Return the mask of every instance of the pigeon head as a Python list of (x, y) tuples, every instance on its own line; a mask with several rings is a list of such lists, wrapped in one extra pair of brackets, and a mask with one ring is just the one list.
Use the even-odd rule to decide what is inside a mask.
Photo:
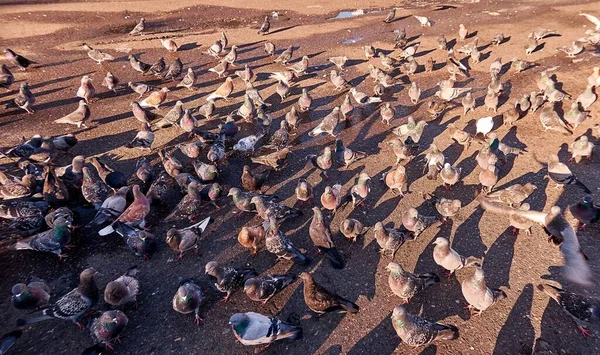
[(404, 273), (404, 270), (400, 264), (395, 262), (391, 262), (386, 266), (386, 270), (391, 271), (389, 272), (394, 272), (402, 274)]
[(106, 301), (110, 304), (119, 304), (123, 298), (127, 296), (128, 292), (125, 284), (121, 282), (111, 281), (106, 286), (104, 293), (104, 297)]
[(22, 283), (18, 283), (13, 286), (11, 290), (12, 294), (16, 297), (20, 297), (24, 296), (29, 293), (29, 289), (26, 284)]
[(474, 275), (474, 280), (481, 282), (483, 279), (484, 281), (485, 276), (484, 272), (482, 268), (476, 268)]
[(222, 193), (222, 189), (221, 185), (217, 183), (213, 183), (210, 188), (208, 192), (208, 195), (211, 201), (215, 201), (220, 197)]
[(404, 307), (398, 306), (396, 306), (393, 311), (392, 314), (392, 318), (398, 318), (402, 319), (406, 317), (407, 315), (407, 313)]
[(241, 192), (242, 191), (238, 188), (232, 187), (229, 189), (228, 196), (238, 196)]
[(248, 316), (246, 314), (240, 313), (235, 313), (237, 314), (232, 315), (229, 320), (229, 324), (237, 330), (235, 331), (239, 331), (242, 329), (246, 328), (249, 322)]
[(220, 267), (216, 261), (212, 261), (208, 263), (207, 263), (205, 267), (205, 274), (212, 275), (210, 276), (216, 277), (220, 272)]
[(445, 248), (443, 247), (448, 247), (449, 243), (448, 239), (447, 239), (443, 237), (437, 237), (433, 243), (436, 247), (440, 247)]
[(249, 293), (254, 293), (259, 287), (257, 280), (254, 278), (250, 278), (246, 280), (244, 284), (244, 292), (248, 294)]

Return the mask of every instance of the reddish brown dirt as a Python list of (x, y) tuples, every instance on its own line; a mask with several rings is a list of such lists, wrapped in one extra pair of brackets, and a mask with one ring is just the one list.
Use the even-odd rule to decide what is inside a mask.
[[(240, 46), (239, 64), (249, 63), (260, 76), (256, 85), (270, 104), (275, 126), (297, 99), (303, 87), (309, 90), (316, 108), (302, 122), (285, 169), (272, 175), (268, 193), (277, 193), (289, 205), (295, 204), (294, 189), (298, 177), (307, 176), (318, 197), (327, 184), (340, 183), (348, 191), (362, 170), (374, 177), (366, 210), (347, 207), (330, 220), (336, 243), (348, 264), (344, 270), (334, 270), (316, 254), (307, 234), (311, 211), (283, 227), (290, 239), (314, 260), (309, 269), (280, 261), (264, 250), (254, 258), (236, 242), (237, 231), (254, 216), (236, 211), (226, 196), (220, 200), (221, 210), (206, 207), (201, 214), (215, 219), (200, 242), (200, 253), (177, 261), (163, 239), (168, 226), (159, 223), (167, 211), (154, 211), (148, 221), (161, 241), (158, 252), (147, 263), (131, 254), (116, 236), (99, 237), (95, 231), (83, 228), (75, 235), (75, 247), (64, 262), (50, 255), (9, 251), (0, 253), (3, 277), (0, 282), (0, 334), (12, 330), (15, 320), (23, 314), (10, 306), (10, 287), (32, 274), (50, 282), (54, 300), (76, 285), (78, 272), (91, 265), (102, 273), (98, 280), (100, 288), (133, 265), (139, 265), (142, 290), (139, 308), (127, 310), (130, 321), (114, 354), (170, 354), (180, 352), (223, 354), (254, 353), (235, 341), (227, 322), (232, 313), (254, 311), (299, 324), (305, 329), (302, 341), (277, 343), (264, 352), (302, 354), (311, 353), (529, 354), (535, 339), (541, 336), (565, 354), (600, 354), (597, 340), (579, 335), (573, 321), (534, 287), (543, 276), (562, 282), (558, 269), (562, 262), (559, 250), (547, 242), (543, 230), (536, 226), (531, 236), (512, 236), (506, 219), (480, 211), (473, 201), (478, 185), (477, 144), (465, 151), (453, 143), (443, 130), (450, 121), (474, 133), (474, 120), (488, 114), (482, 104), (491, 61), (500, 56), (505, 63), (514, 57), (523, 58), (528, 33), (536, 28), (555, 28), (561, 35), (544, 39), (544, 47), (528, 58), (541, 65), (516, 75), (511, 69), (501, 77), (508, 89), (501, 99), (500, 114), (525, 93), (535, 90), (540, 70), (558, 66), (554, 73), (565, 91), (575, 97), (585, 89), (585, 79), (598, 64), (598, 53), (588, 46), (575, 63), (553, 49), (580, 37), (590, 25), (578, 12), (597, 12), (599, 1), (452, 2), (453, 8), (443, 9), (421, 2), (398, 11), (400, 19), (389, 25), (381, 22), (386, 11), (344, 20), (326, 20), (342, 9), (390, 7), (392, 1), (338, 2), (297, 1), (222, 3), (231, 7), (200, 5), (203, 1), (77, 3), (70, 1), (6, 1), (0, 8), (2, 46), (9, 47), (42, 64), (26, 72), (14, 71), (17, 82), (10, 92), (0, 93), (0, 103), (10, 103), (21, 80), (29, 82), (36, 97), (36, 115), (26, 115), (13, 108), (0, 111), (1, 145), (7, 147), (35, 134), (56, 135), (76, 131), (51, 122), (75, 109), (78, 100), (75, 96), (81, 75), (92, 75), (100, 99), (91, 104), (93, 125), (76, 133), (80, 141), (72, 153), (88, 156), (110, 153), (114, 167), (131, 174), (140, 152), (121, 147), (132, 139), (140, 125), (130, 114), (129, 103), (138, 97), (124, 88), (116, 95), (99, 85), (108, 69), (123, 82), (149, 80), (130, 69), (126, 55), (115, 48), (130, 48), (148, 63), (163, 55), (169, 64), (174, 58), (161, 47), (158, 38), (172, 36), (183, 49), (175, 55), (200, 75), (196, 92), (175, 89), (176, 82), (153, 81), (154, 85), (171, 87), (166, 106), (155, 113), (162, 117), (178, 99), (190, 108), (198, 106), (223, 81), (206, 70), (216, 63), (203, 53), (225, 30), (231, 43)], [(485, 46), (481, 64), (470, 64), (473, 79), (459, 84), (472, 87), (481, 106), (463, 117), (461, 106), (430, 122), (422, 139), (420, 153), (433, 141), (443, 150), (447, 161), (463, 167), (464, 182), (448, 192), (422, 175), (422, 153), (407, 167), (411, 193), (402, 199), (389, 193), (378, 178), (394, 163), (390, 150), (379, 145), (391, 129), (381, 123), (376, 105), (357, 110), (354, 120), (338, 134), (347, 146), (372, 155), (347, 169), (331, 169), (329, 182), (305, 167), (304, 157), (334, 143), (331, 137), (308, 138), (307, 132), (345, 97), (329, 84), (327, 57), (346, 54), (352, 61), (343, 75), (362, 91), (372, 93), (372, 81), (367, 76), (369, 63), (379, 65), (379, 60), (364, 61), (362, 45), (370, 43), (380, 49), (392, 51), (395, 29), (403, 28), (421, 44), (416, 60), (422, 65), (430, 55), (439, 63), (434, 72), (397, 76), (404, 85), (414, 79), (424, 91), (425, 102), (434, 92), (434, 84), (447, 77), (444, 53), (436, 49), (436, 38), (443, 33), (449, 40), (457, 37), (458, 23), (463, 23), (481, 39), (480, 45), (486, 43), (500, 31), (511, 39), (499, 47)], [(451, 224), (428, 229), (417, 240), (402, 247), (395, 257), (405, 268), (419, 272), (436, 271), (431, 242), (438, 236), (448, 237), (460, 254), (484, 257), (488, 286), (503, 288), (509, 297), (479, 316), (468, 316), (459, 284), (473, 270), (465, 269), (412, 300), (407, 309), (432, 320), (453, 324), (460, 328), (460, 340), (443, 342), (415, 350), (401, 344), (390, 323), (392, 308), (401, 302), (388, 290), (386, 266), (390, 259), (381, 257), (371, 232), (352, 245), (338, 234), (340, 221), (349, 216), (371, 225), (381, 221), (399, 226), (401, 212), (412, 206), (424, 214), (436, 213), (433, 207), (422, 199), (420, 192), (434, 192), (440, 196), (460, 199), (466, 207)], [(211, 260), (273, 273), (313, 271), (318, 282), (362, 307), (357, 315), (330, 315), (309, 318), (299, 280), (262, 308), (238, 291), (227, 304), (218, 301), (221, 296), (204, 273), (204, 265)], [(529, 199), (532, 209), (547, 210), (554, 204), (565, 207), (583, 197), (576, 188), (556, 189), (543, 178), (545, 171), (534, 159), (557, 151), (564, 162), (569, 156), (566, 146), (583, 133), (591, 137), (600, 107), (597, 101), (591, 109), (593, 119), (578, 127), (571, 138), (541, 131), (538, 114), (529, 114), (510, 129), (496, 119), (496, 131), (504, 142), (527, 148), (528, 153), (502, 164), (499, 187), (532, 181), (539, 187)], [(28, 326), (12, 352), (16, 354), (77, 354), (93, 343), (86, 332), (67, 322), (49, 321)], [(265, 38), (274, 42), (279, 51), (293, 43), (295, 60), (306, 54), (310, 57), (310, 72), (295, 84), (290, 97), (281, 104), (267, 73), (284, 69), (267, 58), (262, 49)], [(198, 328), (191, 317), (174, 313), (170, 304), (180, 279), (194, 277), (206, 293), (200, 313), (204, 320)], [(408, 113), (421, 120), (428, 116), (424, 104), (411, 105), (405, 87), (398, 85), (383, 98), (397, 108), (394, 127), (404, 122)], [(595, 274), (599, 275), (598, 226), (592, 225), (578, 235)], [(217, 118), (203, 123), (207, 129), (215, 130), (223, 117), (238, 107), (243, 96), (243, 83), (236, 78), (234, 100), (217, 102)], [(569, 166), (595, 192), (600, 188), (597, 156), (589, 162)], [(219, 179), (226, 188), (237, 186), (245, 158), (232, 154)], [(79, 46), (83, 41), (114, 54), (117, 60), (100, 66), (90, 61)], [(177, 127), (157, 131), (154, 148), (170, 146), (187, 139)], [(274, 9), (280, 12), (280, 20), (273, 20), (273, 33), (265, 37), (256, 34), (259, 20)], [(142, 15), (149, 20), (149, 35), (132, 38), (125, 35)], [(427, 15), (435, 22), (433, 28), (420, 28), (411, 14)], [(586, 290), (567, 284), (573, 290), (599, 295), (598, 286)], [(242, 123), (239, 138), (256, 130)], [(342, 39), (363, 38), (355, 44), (344, 45)], [(68, 164), (69, 157), (59, 157), (57, 165)], [(96, 308), (103, 310), (109, 308), (102, 300)], [(149, 157), (158, 162), (156, 148)]]

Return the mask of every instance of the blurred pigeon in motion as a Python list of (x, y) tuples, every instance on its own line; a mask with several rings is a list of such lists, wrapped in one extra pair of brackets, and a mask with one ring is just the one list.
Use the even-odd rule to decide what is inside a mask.
[(16, 53), (12, 50), (8, 48), (5, 48), (4, 51), (6, 60), (10, 62), (12, 64), (18, 67), (19, 69), (23, 71), (33, 64), (39, 64), (36, 62), (26, 58), (21, 55)]
[(591, 271), (587, 261), (587, 256), (583, 253), (576, 234), (573, 228), (567, 221), (562, 214), (561, 208), (557, 206), (553, 206), (549, 213), (527, 210), (516, 210), (487, 201), (484, 196), (480, 196), (478, 199), (482, 208), (493, 213), (509, 215), (515, 215), (523, 217), (540, 224), (555, 244), (560, 244), (560, 249), (564, 258), (564, 265), (562, 268), (562, 273), (568, 280), (584, 286), (589, 286), (593, 284)]

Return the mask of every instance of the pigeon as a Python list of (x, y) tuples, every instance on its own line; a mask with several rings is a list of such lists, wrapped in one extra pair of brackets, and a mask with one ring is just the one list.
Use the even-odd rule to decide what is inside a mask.
[(313, 207), (313, 217), (309, 229), (309, 235), (313, 243), (318, 249), (319, 253), (325, 253), (332, 267), (336, 269), (342, 269), (344, 266), (344, 261), (334, 245), (329, 227), (324, 220), (323, 215), (319, 207)]
[(435, 245), (433, 253), (434, 260), (442, 269), (449, 271), (444, 277), (449, 278), (456, 270), (473, 265), (479, 261), (471, 257), (466, 258), (457, 253), (454, 249), (451, 248), (448, 239), (441, 237), (437, 237), (433, 244)]
[[(407, 123), (399, 126), (393, 129), (393, 133), (400, 137), (400, 138), (403, 143), (416, 144), (419, 142), (421, 137), (423, 133), (424, 127), (428, 125), (423, 119), (417, 123), (412, 116), (409, 115), (407, 118)], [(410, 142), (408, 141), (410, 138)]]
[(305, 73), (308, 68), (309, 60), (308, 56), (303, 56), (300, 61), (291, 66), (287, 67), (287, 69), (291, 70), (297, 78), (298, 77)]
[(167, 92), (171, 91), (167, 87), (163, 87), (160, 91), (156, 91), (151, 93), (148, 97), (140, 102), (139, 103), (140, 106), (144, 108), (148, 107), (152, 107), (159, 110), (159, 106), (166, 101), (167, 96)]
[(5, 64), (0, 64), (0, 87), (9, 90), (10, 86), (14, 83), (14, 77), (13, 75)]
[(405, 165), (414, 158), (411, 147), (405, 144), (400, 137), (393, 137), (386, 143), (392, 147), (392, 151), (396, 159), (396, 165)]
[(449, 217), (453, 217), (457, 215), (461, 209), (462, 205), (461, 201), (457, 199), (451, 200), (453, 199), (440, 198), (434, 197), (435, 206), (437, 211), (442, 217), (442, 222), (446, 222)]
[(207, 154), (207, 159), (212, 163), (216, 165), (225, 157), (225, 134), (220, 134), (219, 137), (213, 144), (210, 148)]
[(590, 112), (580, 110), (580, 106), (578, 102), (572, 102), (570, 109), (564, 113), (564, 118), (568, 125), (574, 129), (591, 117)]
[(263, 21), (258, 31), (258, 34), (265, 35), (269, 33), (270, 28), (270, 24), (269, 17), (267, 16), (265, 16)]
[[(244, 192), (239, 189), (235, 187), (231, 187), (228, 193), (228, 196), (231, 196), (235, 206), (240, 210), (246, 212), (251, 212), (256, 213), (256, 208), (251, 202), (253, 197), (258, 195), (250, 192)], [(268, 196), (262, 195), (263, 198), (271, 200), (276, 200), (276, 196)]]
[[(521, 230), (524, 230), (527, 235), (531, 235), (531, 226), (534, 224), (531, 220), (515, 214), (511, 214), (513, 215), (509, 215), (509, 220), (510, 224), (513, 228), (512, 230), (513, 234), (518, 235)], [(518, 209), (522, 211), (526, 211), (530, 210), (530, 205), (527, 203), (523, 203)]]
[(264, 48), (264, 50), (269, 56), (274, 57), (275, 55), (275, 46), (272, 42), (268, 41), (265, 41)]
[(478, 43), (479, 39), (480, 38), (476, 37), (471, 41), (473, 42), (468, 43), (457, 49), (457, 52), (460, 53), (467, 55), (470, 55), (472, 51), (477, 50)]
[(137, 25), (129, 32), (129, 35), (137, 35), (141, 34), (144, 30), (146, 25), (145, 18), (141, 18)]
[(410, 299), (427, 288), (441, 281), (440, 278), (434, 273), (416, 274), (405, 271), (403, 267), (398, 263), (392, 261), (386, 266), (386, 270), (390, 271), (388, 279), (388, 283), (391, 290), (394, 294), (402, 299), (402, 304), (408, 303)]
[(31, 91), (29, 87), (27, 82), (23, 82), (20, 86), (18, 95), (13, 99), (14, 104), (18, 107), (24, 110), (29, 114), (33, 114), (35, 112), (32, 108), (36, 101), (35, 97)]
[(251, 204), (254, 204), (257, 213), (264, 221), (268, 221), (271, 217), (275, 217), (277, 221), (282, 221), (288, 218), (301, 216), (303, 214), (301, 210), (294, 208), (292, 208), (268, 198), (260, 195), (256, 195), (251, 198)]
[(216, 280), (215, 287), (220, 291), (227, 294), (221, 301), (227, 302), (232, 293), (242, 286), (249, 279), (258, 276), (255, 270), (250, 268), (238, 269), (231, 267), (226, 267), (219, 265), (216, 261), (208, 262), (205, 267), (205, 273), (215, 278)]
[(547, 106), (542, 109), (540, 116), (540, 121), (544, 130), (549, 130), (558, 132), (564, 135), (571, 135), (572, 133), (566, 126), (559, 116), (555, 109), (551, 106)]
[(487, 201), (482, 195), (478, 199), (482, 208), (493, 213), (510, 215), (515, 215), (526, 218), (543, 226), (549, 237), (555, 244), (561, 244), (560, 249), (563, 255), (565, 264), (562, 268), (562, 272), (566, 279), (573, 282), (584, 286), (588, 286), (592, 284), (592, 276), (590, 268), (587, 263), (585, 255), (581, 249), (577, 236), (574, 230), (566, 220), (562, 214), (561, 208), (557, 206), (553, 206), (549, 213), (527, 210), (515, 210)]
[(234, 88), (233, 84), (233, 80), (231, 77), (227, 77), (225, 82), (222, 84), (212, 93), (206, 98), (206, 101), (214, 100), (217, 99), (222, 98), (227, 100), (228, 96), (232, 93)]
[(367, 157), (367, 154), (363, 152), (355, 151), (349, 148), (344, 147), (342, 140), (338, 138), (336, 141), (335, 154), (336, 152), (336, 159), (338, 163), (342, 164), (347, 168), (356, 161), (364, 159)]
[(386, 56), (384, 52), (380, 52), (379, 51), (378, 55), (379, 59), (380, 57), (381, 65), (385, 71), (389, 72), (393, 70), (395, 64), (395, 60), (391, 57)]
[(168, 222), (180, 220), (187, 218), (190, 222), (194, 222), (198, 215), (197, 210), (201, 207), (202, 203), (202, 199), (200, 193), (202, 187), (197, 181), (193, 181), (188, 184), (187, 189), (187, 193), (180, 201), (170, 214), (164, 218), (163, 222)]
[(430, 115), (431, 118), (434, 119), (438, 118), (448, 107), (448, 103), (443, 101), (433, 99), (427, 102), (427, 110)]
[(247, 165), (244, 165), (242, 174), (241, 179), (242, 186), (247, 190), (253, 192), (260, 191), (261, 187), (266, 181), (271, 171), (270, 169), (263, 169), (260, 171), (257, 170), (253, 172)]
[(526, 55), (530, 55), (534, 52), (536, 51), (536, 50), (539, 46), (539, 42), (535, 38), (531, 37), (528, 39), (528, 43), (525, 47), (524, 46)]
[(49, 207), (47, 203), (43, 201), (33, 202), (29, 201), (15, 200), (11, 200), (7, 201), (3, 201), (0, 204), (0, 218), (7, 219), (14, 219), (18, 218), (45, 214)]
[(140, 60), (134, 55), (129, 55), (128, 58), (131, 66), (134, 70), (139, 72), (145, 75), (150, 70), (152, 66)]
[(376, 52), (375, 48), (371, 45), (366, 45), (364, 46), (363, 46), (365, 57), (368, 61), (371, 58), (375, 57)]
[(241, 152), (249, 152), (252, 154), (254, 153), (257, 142), (265, 135), (262, 134), (260, 135), (252, 135), (245, 137), (241, 139), (233, 146), (233, 150)]
[(393, 309), (391, 318), (393, 327), (397, 334), (404, 343), (415, 348), (439, 340), (456, 340), (459, 336), (459, 330), (454, 326), (431, 322), (419, 316), (408, 313), (404, 307), (398, 306)]
[(136, 256), (140, 256), (147, 260), (156, 251), (157, 243), (155, 236), (152, 234), (142, 230), (138, 230), (123, 223), (117, 223), (115, 230), (119, 235), (121, 235), (124, 241), (129, 248)]
[(159, 156), (163, 165), (164, 169), (170, 177), (174, 177), (183, 171), (183, 167), (180, 161), (172, 156), (168, 151), (164, 150), (159, 150)]
[(115, 342), (120, 342), (120, 334), (124, 329), (128, 323), (128, 317), (122, 312), (118, 310), (104, 311), (98, 318), (96, 318), (92, 321), (89, 326), (92, 338), (97, 345), (101, 347), (111, 349), (113, 348), (112, 343)]
[(146, 150), (151, 151), (151, 147), (154, 141), (155, 133), (151, 129), (149, 123), (142, 123), (142, 124), (140, 129), (132, 141), (125, 146), (128, 148), (137, 148)]
[(128, 86), (135, 92), (139, 94), (139, 98), (141, 98), (145, 93), (149, 92), (154, 89), (154, 87), (143, 83), (140, 83), (128, 82)]
[(284, 65), (288, 64), (287, 63), (291, 58), (293, 54), (293, 46), (290, 45), (287, 49), (282, 52), (274, 61), (274, 62), (283, 64)]
[(493, 110), (496, 114), (499, 103), (499, 97), (500, 93), (490, 89), (489, 88), (486, 95), (484, 98), (484, 103), (486, 106), (486, 112), (490, 110)]
[(425, 157), (426, 162), (426, 166), (424, 167), (424, 171), (427, 170), (427, 179), (432, 180), (436, 180), (439, 173), (444, 165), (445, 159), (443, 154), (437, 147), (433, 142), (429, 148), (428, 152)]
[(508, 187), (504, 189), (496, 191), (486, 195), (486, 197), (489, 201), (507, 204), (507, 205), (511, 207), (518, 206), (534, 192), (538, 187), (531, 183), (527, 183), (523, 185), (519, 184), (515, 184)]
[(364, 201), (367, 197), (370, 191), (370, 183), (371, 177), (366, 173), (362, 172), (359, 176), (355, 185), (352, 186), (350, 193), (352, 200), (353, 207), (360, 205), (365, 209)]
[(201, 221), (188, 227), (181, 229), (172, 228), (167, 231), (166, 236), (166, 242), (172, 250), (179, 252), (178, 259), (182, 260), (185, 252), (191, 249), (194, 249), (194, 254), (197, 254), (199, 249), (197, 242), (201, 235), (204, 231), (210, 221), (210, 216)]
[(304, 300), (309, 309), (316, 313), (321, 314), (329, 312), (338, 311), (353, 313), (358, 313), (360, 309), (358, 305), (335, 294), (330, 292), (321, 286), (314, 280), (313, 276), (305, 272), (304, 272), (299, 275), (303, 282)]
[(22, 326), (39, 322), (44, 320), (53, 319), (71, 320), (77, 322), (79, 318), (94, 306), (99, 301), (99, 291), (93, 276), (98, 272), (92, 268), (88, 268), (81, 272), (79, 279), (79, 283), (78, 287), (72, 290), (58, 299), (55, 303), (44, 308), (38, 317), (25, 319), (20, 317), (17, 321), (17, 326)]
[(5, 48), (4, 51), (6, 60), (7, 60), (12, 64), (16, 66), (21, 70), (23, 71), (33, 64), (39, 64), (36, 62), (26, 58), (21, 55), (16, 53), (12, 50), (8, 48)]
[(123, 186), (112, 196), (110, 196), (105, 199), (92, 220), (89, 224), (94, 226), (98, 226), (103, 225), (107, 223), (111, 223), (123, 212), (126, 206), (126, 195), (129, 190), (129, 186)]
[[(213, 113), (215, 108), (215, 103), (212, 99), (208, 101), (203, 105), (197, 107), (196, 112), (207, 119), (210, 119)], [(242, 117), (244, 117), (243, 114)], [(239, 110), (238, 113), (239, 115)]]
[(308, 181), (304, 178), (300, 178), (295, 189), (295, 192), (297, 200), (299, 201), (301, 206), (306, 202), (309, 206), (313, 204), (311, 203), (312, 197), (312, 187)]
[(276, 341), (286, 339), (296, 340), (302, 338), (302, 328), (281, 321), (274, 317), (270, 317), (254, 312), (248, 312), (246, 313), (237, 313), (232, 315), (228, 321), (231, 326), (235, 337), (242, 344), (248, 346), (265, 344), (267, 346)]
[(545, 293), (560, 305), (565, 311), (575, 322), (579, 331), (585, 336), (592, 336), (588, 329), (591, 327), (596, 327), (600, 322), (600, 299), (590, 296), (569, 292), (554, 286), (547, 284), (538, 284), (537, 289)]
[(152, 73), (154, 75), (158, 77), (161, 76), (166, 67), (166, 65), (163, 57), (159, 57), (156, 62), (151, 65), (146, 72)]
[(96, 49), (93, 49), (92, 47), (85, 43), (82, 44), (82, 45), (84, 49), (88, 51), (87, 53), (88, 57), (94, 61), (98, 64), (100, 64), (105, 61), (111, 61), (115, 59), (112, 55), (108, 54)]
[(61, 254), (63, 248), (68, 245), (71, 239), (71, 233), (70, 228), (72, 228), (71, 223), (64, 218), (59, 218), (54, 221), (52, 229), (50, 229), (27, 238), (17, 241), (11, 248), (15, 250), (32, 250), (36, 251), (56, 254), (61, 258), (65, 257), (65, 255)]
[(177, 292), (173, 297), (172, 306), (175, 311), (182, 314), (189, 314), (194, 312), (195, 316), (194, 321), (197, 326), (202, 320), (199, 314), (199, 309), (203, 299), (203, 293), (201, 288), (190, 279), (185, 279), (180, 282)]
[(576, 177), (566, 165), (560, 162), (558, 156), (555, 154), (550, 154), (548, 162), (548, 172), (547, 177), (558, 185), (571, 185), (573, 184), (582, 189), (586, 193), (591, 193), (591, 190), (581, 182)]
[(582, 201), (581, 201), (576, 204), (569, 206), (569, 210), (573, 216), (577, 219), (578, 223), (578, 230), (583, 230), (587, 224), (594, 223), (600, 220), (600, 208), (596, 207), (593, 202), (592, 196), (588, 195), (585, 195)]
[(224, 49), (221, 40), (217, 40), (216, 42), (207, 49), (207, 54), (208, 54), (218, 59), (220, 58), (220, 55)]
[(117, 90), (116, 90), (119, 85), (120, 81), (119, 80), (113, 73), (109, 72), (108, 71), (102, 82), (102, 86), (107, 87), (107, 89), (112, 91), (116, 94), (117, 94)]
[(132, 191), (133, 189), (134, 200), (117, 219), (114, 223), (100, 230), (98, 235), (104, 236), (114, 232), (115, 230), (115, 224), (124, 223), (132, 227), (138, 227), (143, 228), (145, 224), (145, 218), (150, 210), (150, 201), (141, 191), (139, 185), (133, 185)]
[(32, 310), (39, 309), (47, 305), (50, 299), (50, 287), (42, 280), (32, 278), (31, 280), (25, 281), (28, 283), (19, 283), (14, 285), (11, 290), (12, 294), (11, 303), (15, 309), (24, 310)]
[(436, 61), (431, 57), (429, 57), (425, 63), (424, 66), (425, 72), (433, 73), (434, 67)]
[(519, 73), (537, 65), (536, 63), (518, 59), (519, 58), (513, 58), (511, 62), (511, 68), (517, 73)]
[(250, 299), (254, 301), (259, 302), (264, 306), (271, 298), (291, 284), (295, 279), (294, 275), (284, 274), (278, 275), (268, 274), (252, 277), (247, 279), (244, 284), (244, 291), (248, 297)]
[(382, 101), (380, 97), (369, 97), (369, 96), (362, 92), (357, 91), (356, 88), (352, 88), (351, 91), (352, 95), (354, 99), (359, 105), (363, 106), (367, 104), (374, 103), (378, 103)]
[(507, 297), (505, 292), (499, 289), (491, 289), (487, 287), (484, 272), (481, 267), (476, 267), (473, 275), (468, 277), (462, 281), (461, 286), (463, 295), (467, 301), (470, 312), (474, 310), (478, 311), (480, 314), (491, 306), (495, 304), (499, 301)]
[(291, 260), (295, 263), (306, 265), (310, 263), (310, 261), (285, 235), (278, 227), (276, 217), (274, 216), (270, 216), (266, 230), (265, 244), (268, 251), (273, 254), (279, 259)]
[(435, 92), (435, 96), (442, 99), (446, 101), (450, 101), (460, 96), (464, 93), (470, 92), (472, 88), (445, 88), (443, 89)]
[(83, 178), (82, 182), (81, 189), (84, 199), (93, 205), (97, 209), (99, 209), (104, 201), (110, 196), (111, 196), (113, 192), (111, 188), (99, 178), (95, 174), (91, 173), (88, 167), (83, 167), (82, 170), (83, 174)]
[(102, 162), (95, 157), (92, 157), (91, 160), (92, 165), (96, 168), (101, 179), (109, 186), (114, 189), (118, 189), (124, 186), (127, 186), (127, 178), (122, 172), (115, 170), (106, 164)]
[(438, 38), (437, 39), (437, 43), (438, 49), (446, 51), (447, 50), (448, 50), (447, 40), (443, 34), (440, 34)]
[[(450, 136), (454, 141), (463, 146), (466, 148), (468, 148), (473, 140), (473, 136), (470, 134), (462, 130), (458, 129), (456, 125), (453, 123), (449, 123), (447, 126), (447, 130)], [(493, 120), (492, 123), (493, 125)]]
[(393, 22), (394, 19), (396, 14), (396, 8), (391, 8), (389, 12), (386, 17), (382, 22), (389, 23)]
[(342, 185), (336, 184), (332, 186), (326, 186), (324, 191), (320, 198), (322, 206), (331, 212), (331, 214), (335, 214), (335, 213), (340, 206), (342, 202), (342, 197), (341, 193)]
[(583, 93), (578, 96), (575, 102), (581, 104), (583, 110), (588, 110), (589, 107), (596, 101), (597, 97), (593, 90), (594, 85), (587, 85), (587, 86)]
[(327, 133), (332, 136), (335, 137), (334, 131), (339, 121), (339, 114), (340, 108), (336, 106), (327, 116), (323, 118), (321, 122), (314, 128), (309, 132), (309, 136), (314, 137), (319, 135), (323, 133)]
[(341, 91), (345, 89), (350, 87), (350, 85), (342, 76), (338, 74), (336, 70), (332, 70), (330, 73), (330, 80), (331, 82), (334, 86), (337, 91)]
[(581, 158), (587, 158), (588, 160), (592, 158), (592, 153), (595, 147), (594, 143), (590, 142), (588, 136), (581, 136), (575, 141), (570, 145), (571, 151), (571, 160), (573, 160), (577, 163), (581, 162)]
[(160, 41), (163, 47), (169, 51), (170, 52), (177, 52), (178, 48), (179, 48), (175, 41), (173, 39), (165, 38), (161, 38)]
[(413, 233), (415, 239), (427, 228), (439, 220), (438, 217), (432, 216), (426, 216), (419, 214), (415, 208), (409, 208), (408, 210), (402, 213), (402, 223), (405, 228)]
[(209, 71), (218, 74), (219, 79), (220, 78), (228, 71), (230, 63), (228, 62), (223, 59), (224, 60), (219, 61), (219, 63), (213, 67), (207, 70)]
[(328, 180), (327, 170), (331, 168), (333, 163), (331, 149), (328, 145), (324, 149), (322, 154), (319, 155), (313, 154), (306, 155), (307, 165), (309, 164), (321, 171), (321, 172)]
[(384, 256), (386, 251), (392, 251), (392, 260), (394, 260), (395, 254), (400, 247), (407, 241), (414, 240), (414, 235), (404, 228), (401, 229), (385, 228), (382, 222), (378, 222), (373, 226), (374, 236), (380, 248), (380, 253)]
[(358, 237), (359, 236), (364, 234), (365, 228), (363, 224), (359, 221), (355, 219), (351, 218), (346, 218), (340, 225), (340, 232), (348, 239), (355, 243)]
[(397, 166), (391, 170), (387, 172), (383, 173), (382, 178), (387, 186), (394, 194), (399, 193), (402, 197), (404, 194), (408, 190), (407, 183), (406, 169), (403, 165), (397, 164)]
[(246, 64), (243, 71), (235, 71), (234, 74), (240, 78), (245, 82), (253, 82), (256, 80), (256, 76), (252, 69)]
[(265, 228), (260, 224), (256, 226), (244, 226), (240, 231), (237, 238), (239, 243), (245, 248), (250, 250), (251, 255), (256, 256), (258, 251), (258, 244), (265, 239)]
[(333, 64), (341, 71), (343, 70), (345, 65), (348, 60), (348, 57), (346, 56), (338, 56), (336, 57), (331, 57), (327, 59), (329, 62)]
[(584, 43), (579, 41), (573, 41), (571, 45), (569, 46), (557, 47), (556, 50), (559, 51), (563, 52), (568, 55), (566, 56), (569, 58), (573, 58), (584, 50)]
[(128, 269), (126, 273), (107, 284), (104, 291), (104, 299), (107, 304), (118, 307), (137, 302), (137, 297), (140, 292), (140, 286), (139, 281), (135, 276), (139, 270), (135, 266)]
[(192, 68), (188, 68), (188, 69), (187, 73), (179, 84), (177, 84), (177, 87), (184, 87), (190, 90), (194, 90), (194, 86), (198, 77), (196, 75)]
[(409, 98), (410, 98), (413, 105), (415, 105), (418, 103), (421, 96), (421, 90), (417, 85), (417, 83), (413, 81), (408, 91)]
[(420, 23), (421, 27), (430, 27), (432, 26), (432, 22), (426, 17), (422, 16), (413, 15), (418, 21)]

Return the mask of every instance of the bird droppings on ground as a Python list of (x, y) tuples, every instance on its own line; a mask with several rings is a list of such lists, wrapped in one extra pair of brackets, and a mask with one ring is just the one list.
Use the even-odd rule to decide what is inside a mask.
[(361, 353), (599, 353), (598, 223), (598, 160), (593, 153), (599, 134), (598, 114), (600, 3), (547, 0), (533, 3), (474, 1), (397, 3), (389, 0), (357, 5), (346, 2), (279, 2), (223, 0), (217, 7), (205, 0), (118, 1), (80, 2), (69, 0), (27, 3), (7, 0), (0, 9), (5, 59), (0, 70), (0, 147), (0, 262), (3, 268), (0, 303), (0, 347), (11, 353), (63, 353), (168, 354), (192, 349), (200, 353), (356, 354)]

